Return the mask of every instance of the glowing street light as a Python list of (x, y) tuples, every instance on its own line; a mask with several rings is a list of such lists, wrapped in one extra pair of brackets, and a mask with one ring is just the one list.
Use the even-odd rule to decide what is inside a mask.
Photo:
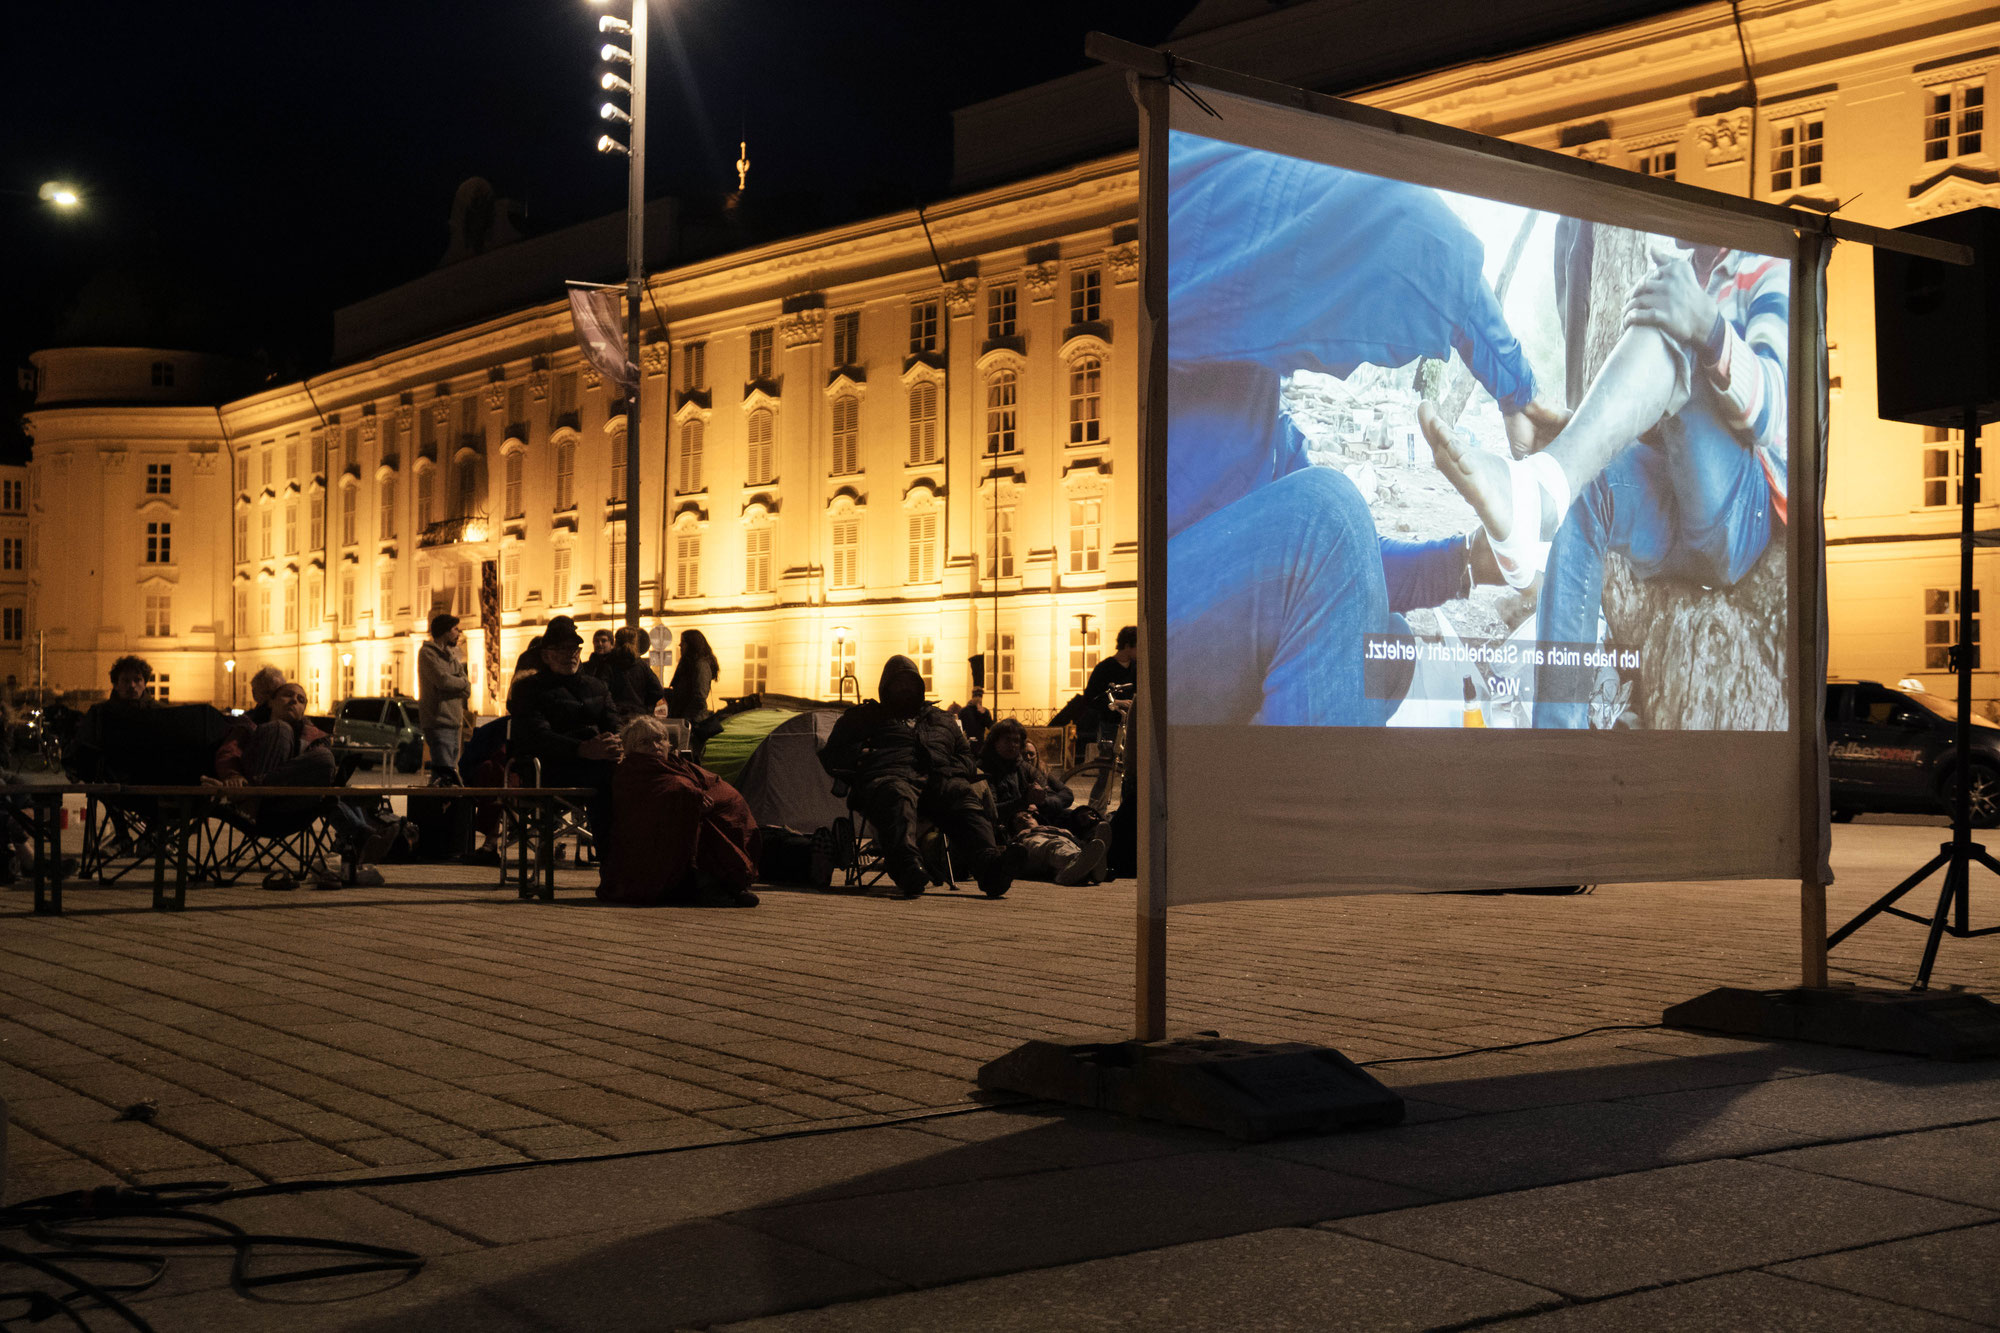
[(236, 703), (235, 671), (237, 664), (232, 656), (223, 663), (229, 683), (229, 698), (232, 708)]
[(599, 54), (604, 64), (628, 69), (629, 79), (608, 68), (598, 80), (602, 91), (627, 98), (627, 108), (608, 100), (599, 107), (600, 120), (626, 129), (624, 141), (610, 133), (599, 134), (595, 147), (600, 154), (624, 154), (628, 160), (626, 353), (634, 378), (626, 397), (626, 476), (634, 480), (626, 488), (624, 521), (627, 538), (624, 544), (625, 624), (635, 631), (639, 628), (640, 550), (640, 488), (636, 483), (641, 474), (641, 400), (644, 375), (641, 369), (641, 318), (644, 277), (644, 161), (647, 81), (648, 0), (630, 0), (630, 20), (606, 13), (598, 19), (599, 32), (613, 39), (604, 43)]
[(57, 180), (43, 183), (38, 191), (38, 198), (61, 209), (72, 209), (80, 206), (82, 199), (80, 191), (72, 185)]

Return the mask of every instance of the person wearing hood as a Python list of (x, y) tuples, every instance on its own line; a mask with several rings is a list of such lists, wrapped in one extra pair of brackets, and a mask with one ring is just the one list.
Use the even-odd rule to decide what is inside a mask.
[(419, 724), (429, 754), (433, 785), (458, 785), (461, 781), (458, 769), (466, 701), (470, 692), (468, 668), (456, 650), (462, 639), (458, 617), (442, 611), (431, 618), (428, 638), (418, 650)]
[(920, 897), (928, 879), (917, 844), (916, 823), (920, 816), (932, 822), (949, 838), (955, 860), (975, 871), (981, 890), (990, 897), (1004, 896), (1025, 860), (1021, 849), (998, 842), (989, 798), (973, 785), (979, 773), (966, 737), (953, 718), (926, 701), (923, 677), (910, 657), (898, 655), (887, 660), (878, 685), (878, 699), (862, 703), (840, 717), (819, 756), (824, 769), (852, 784), (856, 803), (876, 830), (898, 898)]

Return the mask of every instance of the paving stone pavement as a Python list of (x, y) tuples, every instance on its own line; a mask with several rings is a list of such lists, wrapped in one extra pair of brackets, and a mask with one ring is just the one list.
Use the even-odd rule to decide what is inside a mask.
[[(398, 867), (392, 888), (277, 894), (250, 888), (197, 890), (185, 914), (153, 914), (142, 888), (72, 888), (63, 918), (33, 918), (24, 888), (0, 895), (0, 1087), (14, 1120), (8, 1197), (106, 1181), (334, 1179), (669, 1148), (881, 1122), (970, 1104), (976, 1066), (1030, 1036), (1076, 1040), (1123, 1031), (1130, 1011), (1132, 886), (1020, 886), (1004, 901), (934, 893), (915, 903), (771, 890), (755, 911), (627, 909), (596, 904), (583, 874), (566, 874), (557, 904), (524, 903), (492, 887), (491, 872)], [(1359, 1060), (1442, 1053), (1656, 1019), (1664, 1006), (1719, 984), (1785, 985), (1795, 979), (1796, 887), (1784, 884), (1605, 886), (1586, 896), (1380, 896), (1179, 908), (1171, 919), (1171, 1026), (1332, 1044)], [(1684, 1069), (1662, 1085), (1644, 1034), (1625, 1034), (1598, 1064), (1553, 1081), (1494, 1077), (1533, 1071), (1545, 1051), (1383, 1067), (1386, 1081), (1427, 1085), (1412, 1120), (1617, 1097), (1641, 1099), (1604, 1114), (1627, 1122), (1623, 1162), (1645, 1158), (1648, 1119), (1742, 1100), (1691, 1084)], [(1936, 828), (1863, 823), (1836, 830), (1836, 921), (1926, 857), (1941, 835)], [(1872, 925), (1836, 953), (1835, 979), (1895, 985), (1914, 973), (1922, 932), (1893, 920)], [(1935, 983), (2000, 991), (2000, 939), (1946, 942)], [(1733, 1151), (1793, 1122), (1774, 1083), (1755, 1126), (1718, 1118), (1708, 1130)], [(1508, 1178), (1507, 1127), (1496, 1121), (1482, 1179), (1495, 1188)], [(1844, 1057), (1819, 1051), (1790, 1058), (1827, 1073)], [(1711, 1084), (1734, 1081), (1726, 1054), (1706, 1068)]]

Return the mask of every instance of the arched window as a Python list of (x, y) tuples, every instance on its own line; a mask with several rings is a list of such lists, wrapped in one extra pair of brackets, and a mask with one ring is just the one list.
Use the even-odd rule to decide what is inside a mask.
[(859, 587), (858, 566), (860, 518), (851, 510), (837, 512), (831, 523), (832, 555), (830, 574), (831, 587), (844, 589)]
[(909, 446), (907, 462), (912, 465), (927, 464), (937, 461), (938, 391), (935, 382), (924, 380), (912, 386), (909, 399)]
[(907, 581), (912, 584), (929, 584), (937, 581), (937, 508), (932, 504), (926, 503), (908, 512), (908, 548)]
[(626, 435), (622, 430), (611, 434), (611, 493), (609, 498), (612, 503), (623, 503), (626, 497), (626, 482), (627, 466)]
[(831, 474), (837, 476), (859, 472), (858, 445), (858, 399), (852, 395), (844, 395), (834, 400), (832, 414), (832, 457)]
[(701, 419), (695, 418), (684, 423), (681, 433), (680, 475), (678, 489), (683, 494), (703, 491), (703, 460), (705, 425)]
[(574, 486), (575, 441), (565, 439), (558, 443), (555, 451), (556, 471), (554, 508), (559, 511), (573, 509), (575, 505)]
[(435, 521), (436, 514), (435, 501), (435, 469), (429, 466), (424, 466), (418, 469), (415, 523), (419, 533)]
[(504, 479), (504, 499), (505, 515), (510, 518), (521, 517), (525, 514), (523, 494), (524, 452), (517, 450), (506, 455)]
[(1015, 371), (1003, 369), (995, 372), (988, 381), (986, 448), (987, 453), (995, 455), (1013, 452), (1016, 447), (1017, 405), (1017, 377)]
[(698, 527), (689, 522), (675, 530), (675, 596), (679, 598), (691, 598), (699, 595), (700, 577), (701, 535)]
[(1102, 439), (1101, 422), (1102, 364), (1097, 356), (1082, 356), (1073, 361), (1069, 375), (1069, 444), (1074, 445), (1096, 443)]
[(397, 535), (396, 512), (396, 477), (392, 474), (380, 478), (378, 525), (380, 541), (393, 540)]
[(748, 423), (747, 480), (749, 484), (766, 484), (774, 479), (774, 438), (775, 418), (771, 410), (759, 408), (751, 413)]

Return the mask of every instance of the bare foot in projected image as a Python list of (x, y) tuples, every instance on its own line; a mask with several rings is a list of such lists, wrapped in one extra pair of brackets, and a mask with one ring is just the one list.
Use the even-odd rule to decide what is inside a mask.
[[(1459, 438), (1443, 422), (1428, 401), (1419, 406), (1418, 419), (1439, 470), (1472, 507), (1495, 544), (1508, 542), (1516, 528), (1515, 491), (1508, 461)], [(1561, 515), (1552, 513), (1548, 495), (1537, 487), (1542, 512), (1535, 516), (1541, 540), (1550, 537)]]

